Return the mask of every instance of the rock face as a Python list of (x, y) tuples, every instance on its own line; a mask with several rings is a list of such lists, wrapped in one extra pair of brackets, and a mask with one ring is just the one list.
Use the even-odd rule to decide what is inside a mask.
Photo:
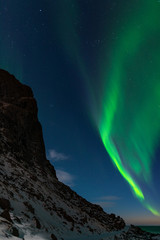
[(31, 88), (27, 86), (20, 83), (14, 76), (3, 70), (0, 70), (0, 127), (0, 154), (6, 156), (8, 155), (13, 157), (24, 164), (29, 167), (32, 166), (33, 170), (36, 162), (37, 163), (44, 166), (49, 167), (56, 179), (56, 175), (53, 167), (51, 166), (46, 158), (45, 150), (42, 133), (42, 129), (37, 117), (37, 111), (38, 113), (37, 105), (32, 92)]
[(121, 230), (125, 230), (125, 223), (123, 219), (112, 214), (106, 214), (100, 206), (90, 203), (78, 195), (67, 186), (58, 181), (54, 168), (46, 158), (45, 150), (42, 133), (42, 129), (37, 117), (37, 105), (33, 95), (32, 91), (29, 87), (22, 84), (6, 71), (0, 70), (0, 164), (0, 190), (1, 194), (0, 199), (0, 239), (6, 239), (2, 237), (10, 237), (10, 240), (13, 235), (20, 239), (48, 239), (69, 240), (114, 239), (116, 235), (112, 234), (113, 238), (102, 238), (114, 231)]

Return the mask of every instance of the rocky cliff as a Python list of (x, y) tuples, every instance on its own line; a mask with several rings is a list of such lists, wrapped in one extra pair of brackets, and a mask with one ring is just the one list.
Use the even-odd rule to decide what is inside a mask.
[(31, 88), (27, 86), (20, 83), (14, 76), (3, 70), (0, 70), (0, 127), (0, 154), (6, 156), (14, 157), (19, 163), (22, 162), (25, 166), (32, 167), (32, 171), (37, 163), (45, 168), (48, 173), (48, 167), (52, 172), (54, 177), (57, 178), (53, 167), (51, 166), (46, 158), (41, 126), (38, 120), (37, 115), (38, 110), (37, 105), (32, 92)]
[(26, 240), (30, 239), (75, 240), (84, 240), (119, 239), (123, 239), (125, 233), (125, 222), (121, 217), (105, 213), (100, 206), (90, 203), (78, 195), (67, 186), (58, 181), (54, 168), (46, 158), (45, 150), (42, 133), (42, 129), (37, 117), (37, 105), (33, 95), (32, 91), (29, 87), (22, 84), (6, 71), (0, 70), (0, 166), (0, 240), (8, 238), (13, 239), (22, 239)]

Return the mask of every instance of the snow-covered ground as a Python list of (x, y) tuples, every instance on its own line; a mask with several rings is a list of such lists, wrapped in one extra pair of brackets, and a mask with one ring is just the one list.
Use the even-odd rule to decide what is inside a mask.
[[(51, 239), (51, 234), (53, 234), (59, 239), (69, 240), (80, 239), (88, 240), (101, 239), (101, 235), (103, 236), (106, 231), (116, 230), (117, 226), (123, 222), (120, 217), (118, 219), (115, 215), (111, 216), (105, 213), (99, 206), (91, 204), (79, 196), (68, 187), (61, 183), (50, 174), (47, 174), (43, 169), (36, 165), (29, 169), (25, 167), (22, 163), (18, 163), (16, 159), (8, 154), (6, 157), (0, 157), (0, 184), (1, 194), (0, 198), (6, 199), (9, 201), (10, 205), (9, 213), (12, 221), (4, 224), (4, 221), (0, 221), (1, 229), (0, 236), (2, 240), (6, 235), (11, 239), (11, 233), (13, 226), (18, 230), (20, 239)], [(0, 208), (0, 209), (0, 215), (5, 210)]]
[[(124, 240), (124, 232), (128, 232), (128, 227), (122, 228), (122, 230), (116, 231), (116, 228), (124, 222), (119, 218), (117, 218), (114, 214), (110, 215), (105, 213), (99, 206), (91, 204), (79, 196), (68, 187), (54, 178), (53, 178), (51, 174), (46, 174), (38, 165), (33, 167), (33, 169), (27, 169), (24, 165), (19, 163), (12, 157), (8, 155), (7, 157), (0, 157), (0, 187), (1, 191), (0, 200), (1, 205), (1, 198), (2, 198), (9, 202), (10, 206), (8, 210), (11, 220), (7, 221), (4, 217), (0, 217), (0, 240), (6, 239), (15, 240), (21, 239), (26, 240), (52, 240), (54, 235), (56, 240), (120, 240)], [(156, 236), (151, 238), (133, 238), (137, 234), (135, 229), (131, 229), (129, 234), (127, 240), (142, 239), (160, 240), (160, 237)], [(4, 211), (4, 209), (0, 207), (0, 216)], [(18, 232), (18, 237), (16, 237), (16, 232)]]

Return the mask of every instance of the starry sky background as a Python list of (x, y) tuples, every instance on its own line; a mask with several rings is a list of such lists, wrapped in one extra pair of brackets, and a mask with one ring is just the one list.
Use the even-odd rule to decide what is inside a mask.
[[(105, 147), (103, 135), (111, 125), (114, 130), (108, 135), (119, 140), (113, 142), (118, 146), (123, 150), (119, 153), (127, 157), (123, 162), (125, 168), (139, 184), (150, 204), (159, 211), (159, 202), (160, 196), (159, 177), (160, 171), (158, 138), (159, 134), (159, 124), (155, 121), (156, 128), (149, 127), (153, 118), (159, 120), (159, 79), (160, 73), (158, 64), (160, 53), (159, 41), (160, 37), (160, 24), (158, 20), (160, 9), (160, 2), (151, 0), (117, 1), (103, 0), (99, 1), (93, 0), (57, 0), (21, 1), (0, 0), (0, 67), (15, 75), (15, 77), (32, 88), (39, 107), (39, 119), (42, 124), (47, 157), (55, 167), (59, 179), (67, 184), (79, 194), (91, 202), (99, 204), (109, 213), (113, 212), (125, 219), (127, 223), (150, 225), (154, 224), (160, 225), (160, 218), (134, 196), (133, 190), (114, 165), (113, 147)], [(134, 154), (130, 147), (133, 143), (129, 135), (123, 135), (126, 130), (125, 126), (134, 118), (146, 127), (144, 137), (152, 140), (146, 141), (144, 145), (150, 144), (152, 148), (152, 158), (146, 162), (150, 155), (144, 147), (144, 156), (141, 160), (148, 167), (145, 175), (143, 167), (139, 172), (132, 167)], [(142, 119), (137, 114), (136, 107), (142, 101), (142, 108), (145, 108), (148, 101), (157, 106), (155, 111), (146, 111)], [(116, 117), (117, 122), (107, 117), (113, 115), (113, 108), (112, 104), (115, 100), (116, 90), (124, 96), (119, 97)], [(131, 133), (136, 143), (140, 135), (131, 125)], [(153, 98), (151, 88), (154, 84), (157, 90), (157, 97)], [(124, 139), (131, 144), (126, 150), (122, 143)], [(122, 104), (122, 99), (132, 104), (126, 106)], [(129, 56), (136, 52), (131, 61)], [(151, 184), (148, 178), (154, 176)], [(141, 100), (140, 96), (144, 96), (145, 101)], [(153, 109), (150, 104), (146, 109)], [(143, 86), (147, 86), (147, 90), (143, 90)], [(156, 78), (153, 78), (153, 71), (155, 73)], [(121, 80), (125, 74), (125, 81)], [(153, 117), (146, 118), (153, 113)], [(141, 146), (144, 141), (140, 141)], [(139, 176), (143, 175), (144, 179)]]

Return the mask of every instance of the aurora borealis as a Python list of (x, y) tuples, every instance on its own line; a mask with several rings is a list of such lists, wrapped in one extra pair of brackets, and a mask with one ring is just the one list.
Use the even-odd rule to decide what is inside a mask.
[[(67, 160), (53, 163), (58, 171), (70, 173), (75, 181), (74, 190), (87, 199), (95, 203), (101, 202), (107, 212), (113, 212), (129, 219), (128, 223), (136, 222), (142, 216), (141, 224), (146, 219), (155, 223), (159, 223), (160, 209), (159, 201), (160, 197), (159, 185), (160, 165), (159, 159), (160, 155), (160, 46), (160, 2), (156, 0), (143, 0), (119, 1), (103, 0), (99, 1), (93, 0), (58, 0), (20, 1), (0, 0), (0, 63), (1, 67), (11, 72), (19, 79), (32, 87), (39, 105), (39, 117), (43, 127), (47, 153), (51, 150), (65, 156)], [(113, 199), (118, 199), (112, 204), (108, 202), (102, 202), (97, 199)]]
[[(160, 211), (159, 206), (152, 205), (152, 202), (148, 201), (147, 194), (148, 189), (152, 190), (152, 167), (154, 163), (154, 154), (158, 145), (160, 130), (160, 105), (159, 96), (160, 82), (159, 57), (160, 49), (159, 45), (160, 31), (159, 17), (160, 9), (159, 2), (148, 0), (149, 1), (131, 2), (129, 3), (132, 8), (132, 12), (123, 10), (118, 14), (117, 19), (118, 24), (112, 23), (116, 40), (109, 39), (108, 46), (106, 43), (106, 52), (110, 49), (110, 55), (105, 59), (105, 54), (102, 55), (102, 64), (104, 69), (97, 69), (101, 77), (100, 82), (101, 94), (97, 93), (95, 89), (88, 85), (88, 80), (84, 73), (85, 57), (80, 54), (80, 40), (76, 31), (73, 15), (77, 13), (78, 6), (75, 7), (74, 1), (71, 1), (72, 7), (70, 11), (68, 9), (68, 3), (61, 8), (64, 21), (60, 20), (58, 24), (59, 29), (64, 30), (59, 34), (67, 53), (77, 64), (76, 66), (84, 79), (87, 83), (88, 92), (91, 99), (99, 103), (95, 107), (95, 112), (99, 114), (97, 122), (97, 116), (94, 115), (99, 132), (103, 143), (114, 164), (124, 178), (129, 184), (135, 196), (143, 203), (146, 208), (154, 214), (160, 216)], [(95, 97), (93, 98), (92, 92), (95, 92)], [(68, 36), (72, 36), (71, 40)], [(105, 32), (105, 26), (103, 28)]]
[(143, 189), (148, 188), (152, 188), (152, 167), (154, 163), (154, 154), (158, 145), (160, 130), (160, 71), (159, 64), (160, 48), (158, 39), (160, 38), (160, 26), (159, 21), (160, 5), (155, 1), (142, 1), (129, 18), (124, 30), (120, 35), (111, 58), (111, 67), (104, 76), (106, 80), (106, 84), (102, 99), (102, 112), (100, 117), (99, 128), (100, 134), (105, 147), (113, 162), (121, 174), (129, 184), (137, 198), (154, 214), (160, 216), (160, 210), (159, 206), (155, 207), (148, 201), (148, 196)]

